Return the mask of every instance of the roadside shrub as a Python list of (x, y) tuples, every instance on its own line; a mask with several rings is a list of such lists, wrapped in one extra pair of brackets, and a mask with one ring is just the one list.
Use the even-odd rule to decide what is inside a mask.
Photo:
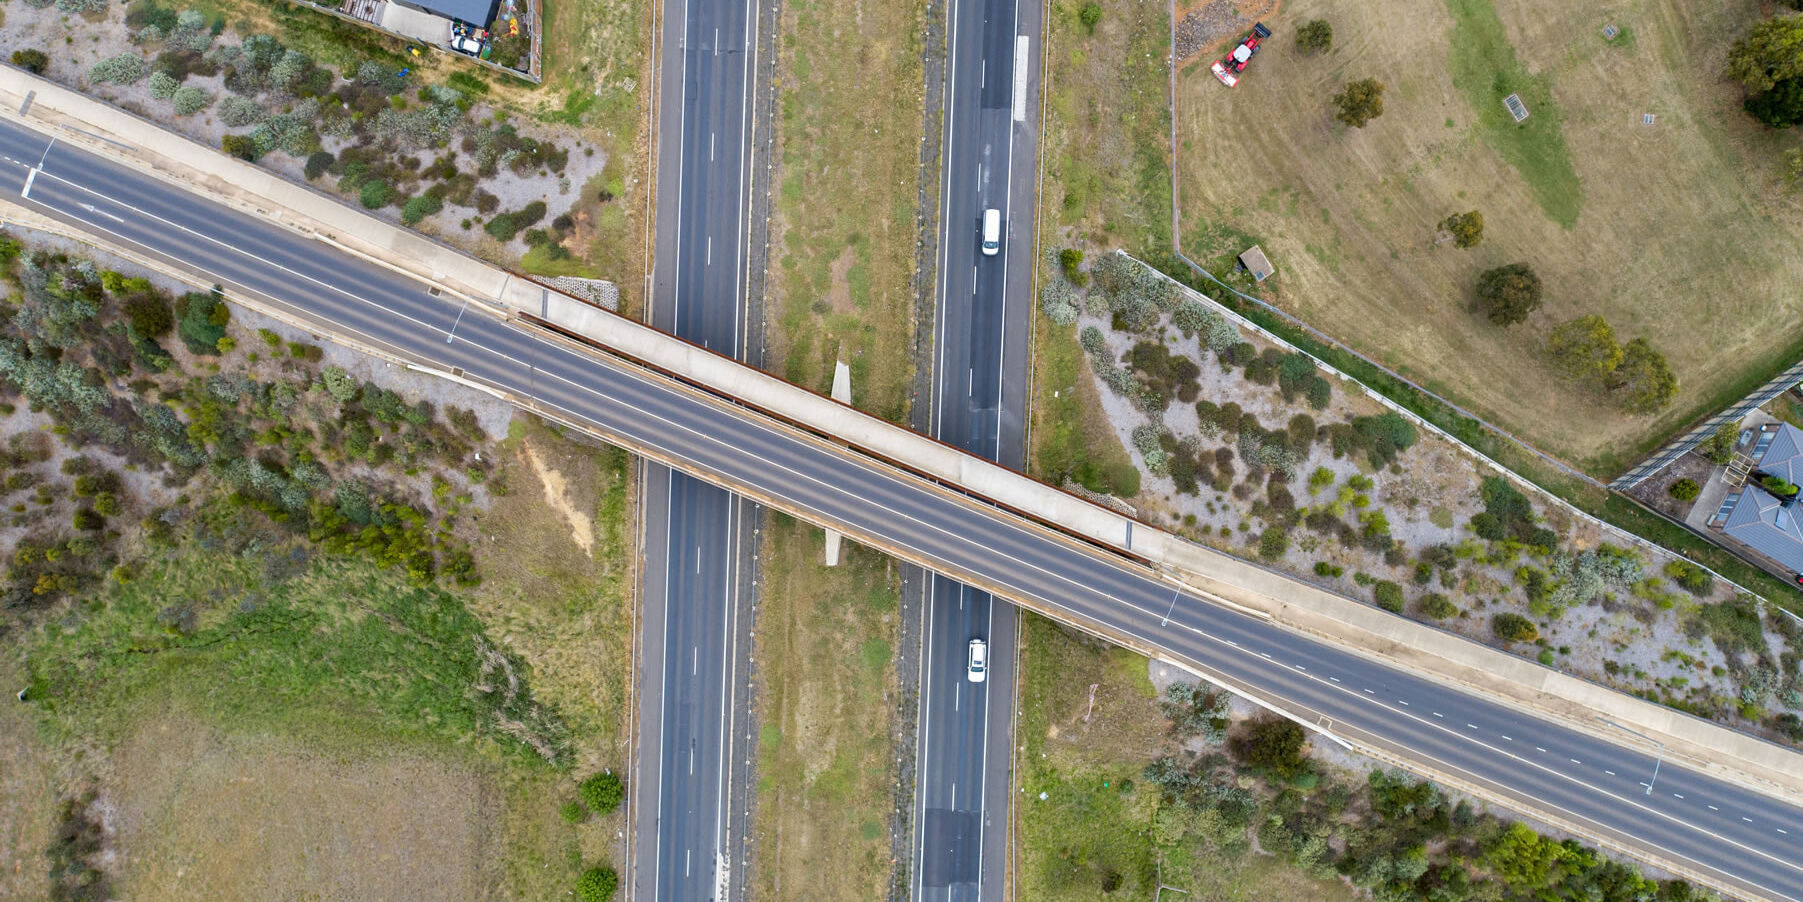
[(127, 52), (98, 61), (91, 66), (88, 73), (90, 81), (123, 85), (134, 84), (149, 74), (149, 64), (137, 53)]
[(497, 240), (504, 242), (510, 241), (521, 231), (543, 219), (546, 211), (545, 202), (538, 200), (534, 200), (518, 211), (498, 215), (492, 218), (485, 226), (485, 231)]
[(1374, 602), (1382, 609), (1395, 613), (1400, 613), (1404, 610), (1405, 604), (1402, 587), (1396, 583), (1388, 580), (1383, 580), (1375, 583), (1373, 587)]
[(1279, 526), (1272, 526), (1264, 530), (1260, 536), (1258, 546), (1259, 556), (1267, 560), (1276, 560), (1280, 558), (1287, 552), (1289, 545), (1289, 539), (1288, 530)]
[(570, 800), (560, 806), (559, 813), (563, 820), (571, 824), (580, 823), (588, 819), (589, 813), (580, 801)]
[(386, 206), (394, 196), (395, 192), (393, 186), (384, 180), (374, 179), (362, 184), (359, 193), (359, 200), (364, 208), (374, 210)]
[(594, 866), (584, 871), (578, 880), (576, 894), (580, 902), (610, 902), (616, 894), (618, 880), (616, 872), (611, 868), (603, 866)]
[(1436, 593), (1429, 593), (1418, 600), (1418, 606), (1421, 614), (1429, 619), (1438, 620), (1446, 619), (1457, 615), (1460, 611), (1444, 594)]
[(203, 88), (196, 86), (184, 86), (177, 89), (172, 96), (173, 109), (176, 115), (181, 116), (193, 115), (210, 107), (214, 100), (214, 95)]
[(1749, 598), (1743, 596), (1730, 601), (1700, 606), (1693, 619), (1723, 653), (1732, 657), (1744, 652), (1760, 653), (1765, 649), (1765, 635), (1757, 604)]
[(1530, 642), (1540, 637), (1537, 628), (1533, 622), (1524, 616), (1509, 612), (1503, 612), (1492, 616), (1491, 626), (1494, 634), (1505, 641), (1518, 642)]
[(1333, 37), (1332, 26), (1327, 21), (1316, 19), (1302, 24), (1297, 31), (1296, 43), (1299, 50), (1305, 54), (1317, 54), (1331, 49)]
[(167, 335), (174, 325), (174, 318), (169, 306), (162, 296), (154, 293), (136, 295), (125, 303), (128, 327), (137, 338), (154, 339)]
[(1665, 575), (1682, 588), (1698, 597), (1706, 597), (1713, 592), (1713, 578), (1709, 572), (1696, 565), (1684, 560), (1674, 560), (1667, 563), (1664, 568)]
[(1358, 434), (1374, 468), (1382, 469), (1394, 461), (1396, 457), (1416, 443), (1419, 434), (1412, 423), (1392, 410), (1379, 415), (1357, 417), (1352, 422), (1353, 430)]
[(1694, 501), (1700, 494), (1701, 488), (1693, 479), (1683, 478), (1672, 483), (1668, 489), (1668, 494), (1675, 500), (1682, 502)]
[(592, 775), (581, 782), (578, 788), (583, 803), (594, 813), (604, 815), (618, 808), (624, 797), (624, 785), (617, 775), (605, 772)]
[(1088, 275), (1080, 269), (1084, 256), (1081, 250), (1074, 248), (1065, 248), (1059, 252), (1058, 259), (1061, 270), (1066, 279), (1078, 288), (1086, 285), (1088, 281)]
[(1069, 325), (1076, 322), (1080, 312), (1074, 290), (1068, 281), (1055, 279), (1045, 281), (1041, 288), (1041, 311), (1057, 325)]
[(230, 95), (220, 102), (218, 109), (218, 120), (228, 128), (242, 128), (260, 123), (268, 117), (269, 111), (266, 105), (248, 97)]
[(260, 159), (264, 152), (259, 146), (258, 142), (246, 135), (226, 134), (221, 138), (221, 148), (223, 152), (230, 156), (252, 162)]
[(1078, 8), (1078, 19), (1089, 34), (1093, 35), (1103, 13), (1102, 5), (1096, 0), (1087, 0)]
[(1277, 717), (1264, 717), (1247, 722), (1242, 732), (1230, 738), (1228, 744), (1229, 753), (1242, 764), (1284, 778), (1296, 776), (1307, 768), (1302, 755), (1306, 742), (1306, 735), (1301, 726), (1289, 720)]
[(160, 100), (169, 100), (180, 87), (180, 83), (177, 79), (162, 71), (153, 71), (150, 75), (148, 86), (148, 92), (152, 98)]
[(12, 52), (11, 61), (15, 66), (34, 74), (42, 74), (48, 66), (49, 58), (44, 52), (36, 49), (23, 49)]
[(304, 177), (309, 181), (316, 180), (326, 173), (336, 160), (333, 154), (327, 151), (321, 150), (308, 155), (304, 168)]
[(410, 226), (416, 224), (425, 218), (441, 211), (443, 207), (443, 200), (429, 193), (416, 196), (408, 200), (403, 209), (401, 218), (403, 223)]
[(229, 308), (218, 293), (194, 292), (183, 295), (177, 301), (177, 320), (178, 334), (189, 351), (197, 355), (214, 355), (218, 353), (218, 341), (225, 336), (225, 329), (230, 320)]
[(1230, 722), (1231, 710), (1231, 694), (1198, 683), (1176, 682), (1168, 687), (1160, 705), (1161, 710), (1172, 723), (1172, 733), (1181, 737), (1200, 736), (1211, 745), (1222, 742)]

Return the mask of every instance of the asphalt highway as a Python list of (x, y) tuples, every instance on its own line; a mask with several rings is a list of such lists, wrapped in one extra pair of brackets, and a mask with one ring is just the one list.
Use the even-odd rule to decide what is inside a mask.
[[(750, 620), (744, 574), (750, 566), (752, 505), (726, 490), (656, 464), (646, 465), (641, 648), (645, 649), (640, 685), (639, 791), (653, 806), (640, 805), (634, 879), (635, 897), (660, 900), (725, 900), (742, 896), (743, 878), (732, 866), (745, 858), (749, 773), (733, 750), (750, 707), (743, 687)], [(744, 353), (745, 231), (753, 10), (748, 0), (665, 0), (665, 88), (660, 137), (659, 231), (649, 317), (654, 326), (732, 357)]]
[[(1022, 30), (1018, 0), (951, 0), (948, 13), (948, 45), (932, 423), (935, 438), (1016, 469), (1024, 464), (1024, 419), (1031, 306), (1026, 271), (1031, 263), (1031, 184), (1023, 177), (1020, 203), (1013, 194), (1015, 131), (1027, 126), (1013, 121), (1016, 34)], [(920, 900), (1004, 899), (1007, 862), (1010, 747), (1018, 611), (1010, 605), (947, 576), (934, 575), (927, 590), (917, 742), (913, 898)], [(997, 255), (980, 253), (981, 225), (985, 209), (1002, 210), (1003, 240)], [(969, 641), (987, 641), (989, 671), (983, 683), (966, 678)]]
[(1668, 762), (1655, 773), (1656, 757), (1630, 736), (1618, 745), (1406, 673), (1177, 591), (1137, 563), (1077, 542), (832, 443), (801, 434), (752, 411), (677, 385), (607, 354), (553, 339), (541, 329), (432, 292), (427, 285), (87, 154), (10, 123), (0, 123), (0, 191), (41, 212), (283, 308), (327, 334), (456, 371), (591, 428), (628, 448), (662, 456), (684, 471), (791, 511), (1063, 621), (1145, 647), (1277, 698), (1341, 736), (1414, 760), (1506, 799), (1530, 801), (1595, 834), (1678, 861), (1754, 896), (1803, 902), (1803, 810)]

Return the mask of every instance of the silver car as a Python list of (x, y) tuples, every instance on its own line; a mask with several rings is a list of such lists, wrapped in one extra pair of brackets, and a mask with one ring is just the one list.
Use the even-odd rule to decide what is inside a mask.
[(976, 683), (982, 683), (986, 680), (987, 660), (987, 650), (986, 641), (982, 639), (972, 639), (969, 643), (968, 651), (967, 674), (969, 681)]

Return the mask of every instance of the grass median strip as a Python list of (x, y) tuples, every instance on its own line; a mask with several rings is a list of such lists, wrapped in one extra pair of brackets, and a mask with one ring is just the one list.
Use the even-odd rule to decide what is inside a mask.
[(766, 565), (756, 643), (760, 670), (757, 832), (758, 864), (753, 878), (762, 898), (825, 899), (879, 898), (888, 887), (892, 870), (888, 821), (893, 802), (889, 756), (894, 744), (897, 681), (892, 662), (898, 631), (898, 565), (879, 553), (847, 543), (838, 568), (823, 566), (823, 531), (772, 512), (765, 531)]

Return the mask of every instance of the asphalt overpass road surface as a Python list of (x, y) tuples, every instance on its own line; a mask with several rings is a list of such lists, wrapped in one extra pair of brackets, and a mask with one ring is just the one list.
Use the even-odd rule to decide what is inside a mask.
[[(1015, 203), (1015, 130), (1029, 131), (1025, 122), (1013, 122), (1017, 33), (1038, 34), (1036, 4), (1027, 4), (1034, 21), (1021, 23), (1019, 0), (952, 0), (948, 14), (948, 49), (932, 421), (935, 438), (1018, 470), (1024, 463), (1031, 256), (1031, 133), (1026, 135), (1020, 203)], [(925, 618), (916, 762), (912, 896), (916, 900), (1004, 899), (1009, 843), (1011, 733), (1019, 612), (989, 593), (936, 574), (929, 581)], [(997, 255), (980, 252), (982, 217), (990, 207), (1002, 211), (1003, 242)], [(977, 637), (988, 642), (988, 679), (978, 684), (966, 679), (969, 640)]]
[[(639, 751), (631, 896), (647, 900), (729, 900), (743, 895), (744, 877), (733, 865), (745, 859), (750, 778), (740, 744), (750, 705), (745, 683), (750, 623), (748, 608), (753, 506), (728, 491), (652, 462), (644, 470), (643, 536)], [(656, 266), (648, 309), (651, 325), (732, 357), (744, 353), (745, 226), (754, 13), (749, 0), (664, 0), (665, 36)]]
[(1047, 615), (1186, 662), (1280, 700), (1304, 717), (1331, 723), (1334, 733), (1427, 766), (1492, 794), (1556, 813), (1585, 832), (1661, 856), (1756, 897), (1803, 901), (1803, 810), (1668, 762), (1654, 775), (1656, 756), (1626, 743), (1619, 745), (1432, 682), (1177, 591), (1133, 561), (1073, 540), (740, 407), (638, 369), (629, 363), (458, 300), (433, 295), (427, 285), (62, 144), (47, 150), (48, 138), (9, 122), (0, 124), (0, 192), (48, 215), (271, 303), (321, 331), (464, 374), (591, 428), (630, 449), (663, 457), (685, 470), (975, 585)]

